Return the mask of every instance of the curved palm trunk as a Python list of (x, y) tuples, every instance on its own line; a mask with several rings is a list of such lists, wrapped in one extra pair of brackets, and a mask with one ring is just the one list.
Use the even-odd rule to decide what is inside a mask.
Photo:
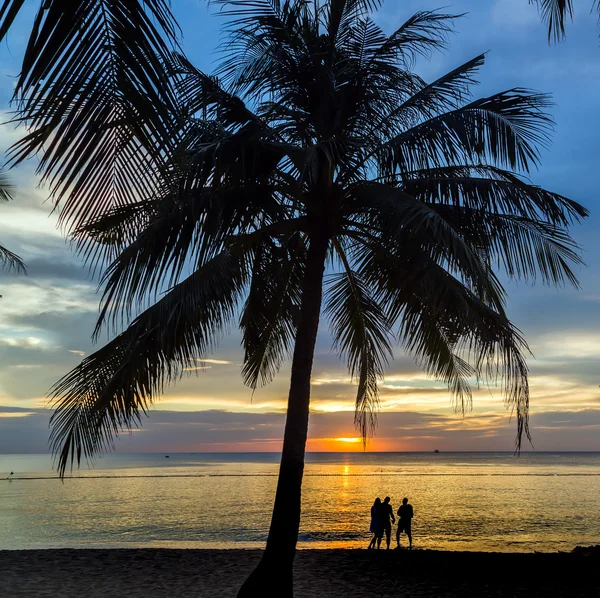
[(260, 597), (273, 597), (284, 598), (293, 596), (293, 585), (292, 570), (301, 516), (301, 490), (308, 428), (311, 375), (322, 300), (322, 287), (328, 243), (328, 238), (324, 235), (311, 237), (307, 258), (298, 331), (296, 337), (292, 364), (286, 423), (277, 489), (269, 534), (265, 551), (259, 564), (243, 585), (238, 594), (238, 598)]

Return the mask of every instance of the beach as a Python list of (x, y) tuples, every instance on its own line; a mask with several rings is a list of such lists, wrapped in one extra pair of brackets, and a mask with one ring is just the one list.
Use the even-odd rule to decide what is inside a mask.
[[(295, 598), (334, 598), (409, 597), (421, 598), (470, 596), (483, 598), (504, 596), (519, 597), (597, 597), (600, 593), (600, 579), (597, 574), (600, 561), (597, 553), (550, 553), (540, 554), (449, 552), (428, 550), (370, 551), (360, 550), (302, 550), (297, 553), (295, 571)], [(238, 588), (260, 558), (259, 550), (79, 549), (0, 551), (0, 564), (2, 574), (1, 595), (9, 597), (139, 597), (176, 597), (181, 596), (234, 598)]]

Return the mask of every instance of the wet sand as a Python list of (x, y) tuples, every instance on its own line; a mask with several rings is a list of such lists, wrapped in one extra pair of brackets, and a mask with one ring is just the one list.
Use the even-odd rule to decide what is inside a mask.
[[(416, 598), (451, 597), (600, 597), (600, 559), (597, 554), (514, 554), (425, 551), (305, 550), (297, 553), (295, 572), (295, 598), (412, 597)], [(238, 588), (260, 557), (260, 550), (191, 550), (135, 549), (93, 550), (63, 550), (0, 551), (0, 595), (8, 597), (174, 597), (205, 597), (234, 598)]]

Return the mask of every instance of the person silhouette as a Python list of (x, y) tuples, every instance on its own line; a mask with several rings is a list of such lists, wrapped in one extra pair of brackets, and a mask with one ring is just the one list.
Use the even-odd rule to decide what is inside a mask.
[(367, 549), (374, 549), (378, 538), (380, 539), (381, 526), (380, 525), (380, 516), (381, 500), (378, 496), (374, 502), (372, 506), (370, 511), (371, 515), (370, 530), (373, 534), (373, 537)]
[[(382, 532), (378, 541), (378, 549), (384, 532), (385, 533), (386, 539), (387, 549), (391, 548), (390, 547), (391, 533), (391, 524), (395, 522), (395, 518), (393, 513), (393, 509), (390, 503), (390, 497), (386, 497), (381, 505), (381, 512), (380, 519), (382, 530)], [(390, 522), (390, 516), (392, 521)]]
[(414, 515), (414, 511), (412, 505), (408, 504), (408, 498), (404, 497), (402, 501), (402, 505), (398, 508), (397, 514), (399, 518), (396, 536), (398, 549), (400, 546), (400, 535), (404, 530), (409, 540), (409, 548), (412, 549), (412, 537), (411, 522)]

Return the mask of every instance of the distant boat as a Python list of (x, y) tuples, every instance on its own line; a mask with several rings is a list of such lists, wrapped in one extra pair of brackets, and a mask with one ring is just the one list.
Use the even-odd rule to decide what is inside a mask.
[(170, 458), (170, 456), (168, 455), (166, 455), (165, 458)]
[(435, 454), (439, 454), (441, 452), (437, 449), (435, 449), (434, 452)]

